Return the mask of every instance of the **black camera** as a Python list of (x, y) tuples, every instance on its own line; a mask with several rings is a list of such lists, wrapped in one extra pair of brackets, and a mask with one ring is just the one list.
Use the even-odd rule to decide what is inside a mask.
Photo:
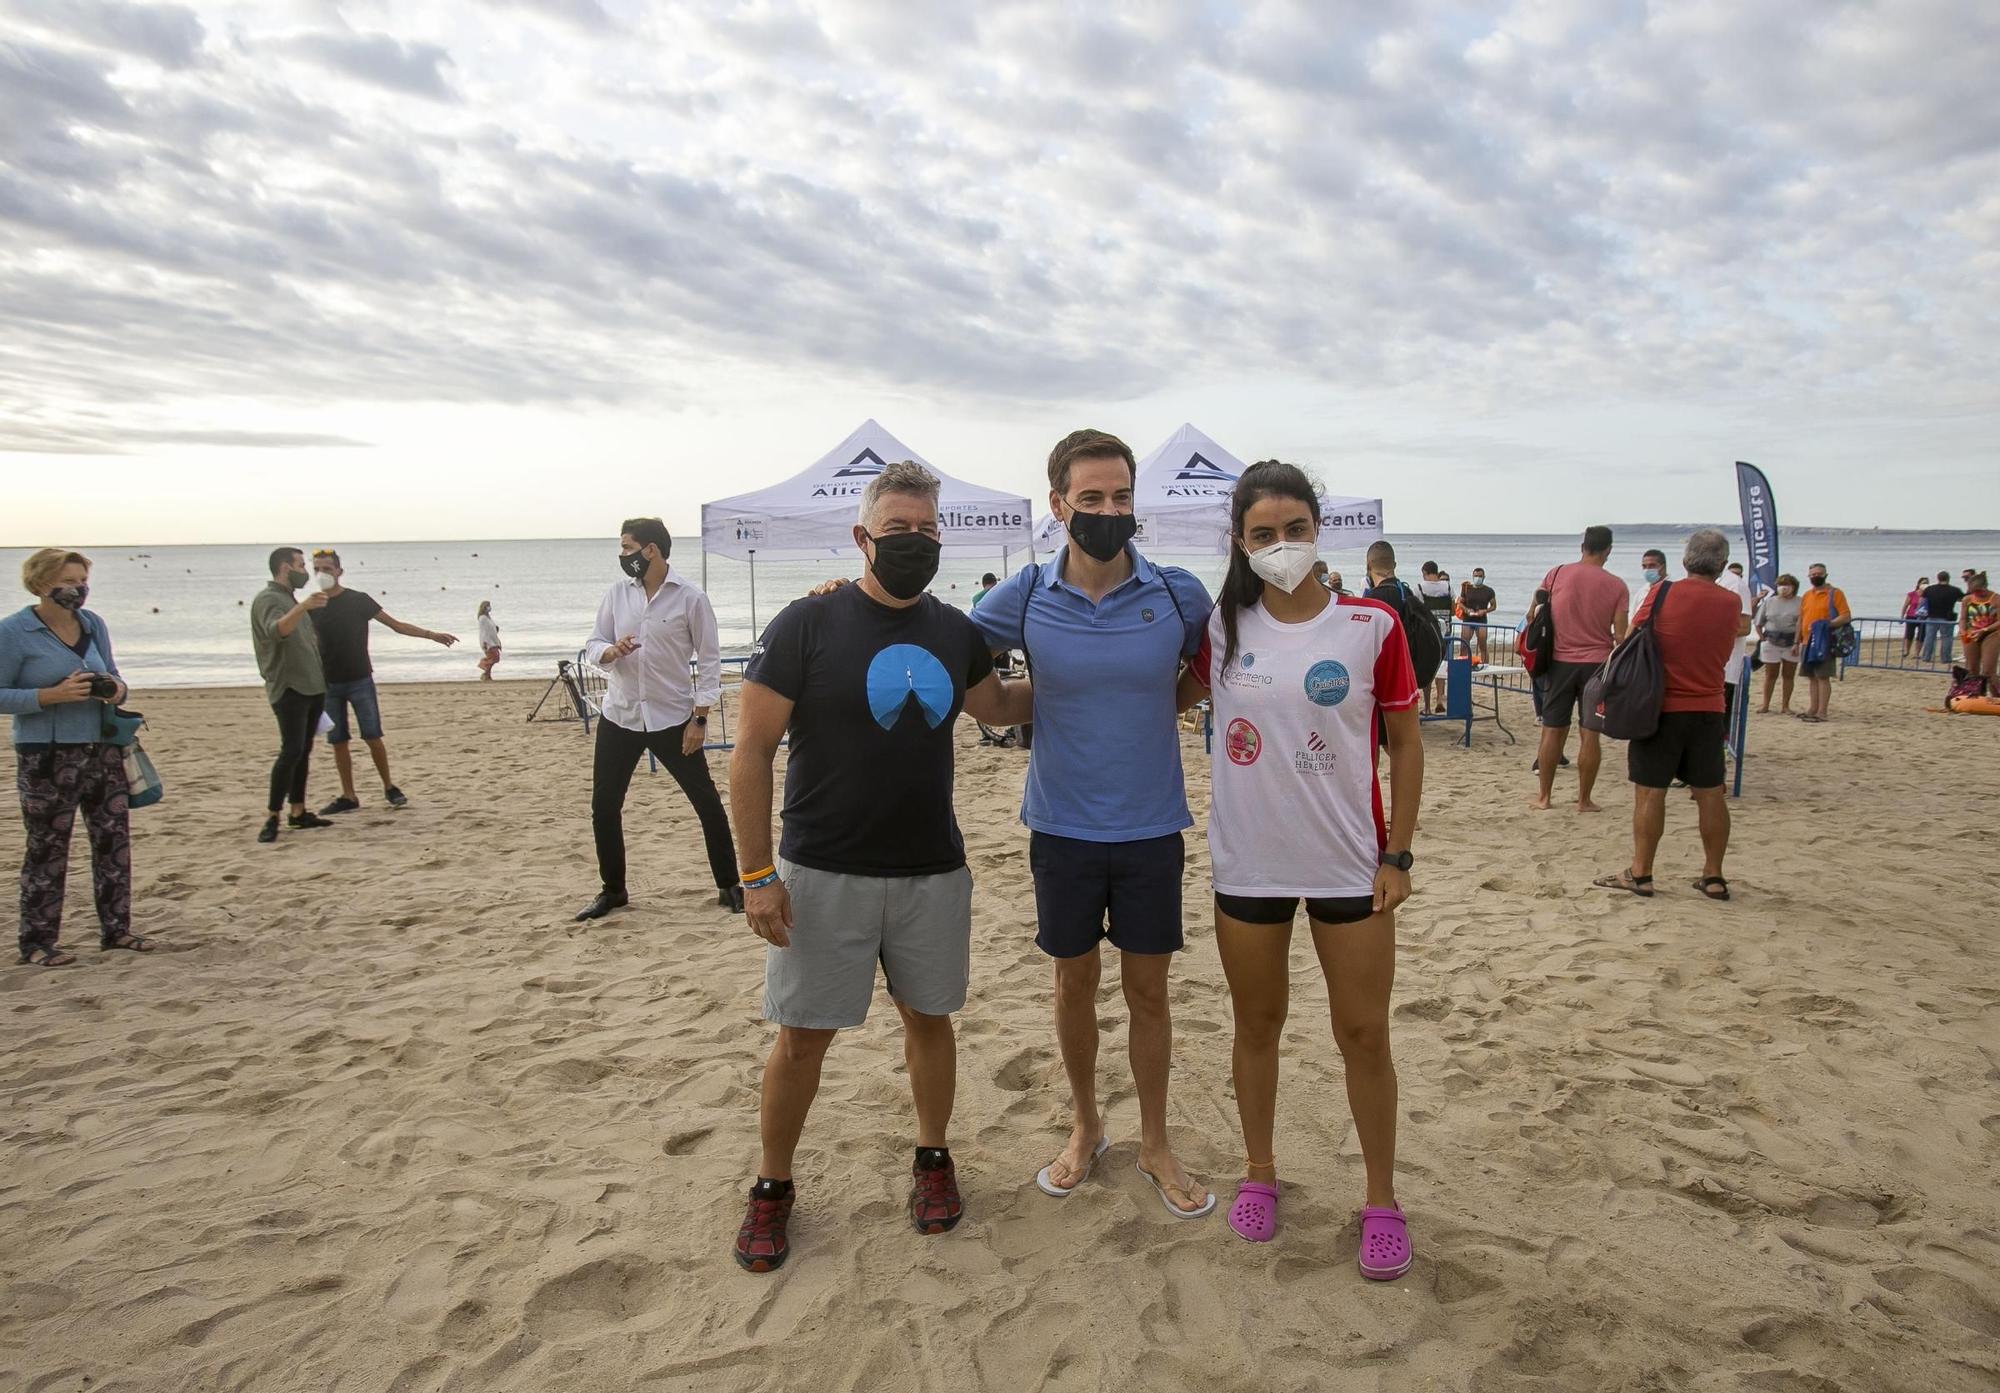
[(90, 674), (89, 697), (100, 700), (111, 700), (117, 697), (119, 690), (119, 685), (116, 679), (104, 675)]

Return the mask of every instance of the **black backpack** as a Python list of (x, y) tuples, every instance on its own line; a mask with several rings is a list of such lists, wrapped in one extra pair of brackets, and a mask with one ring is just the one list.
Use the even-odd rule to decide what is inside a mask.
[(1419, 689), (1427, 688), (1434, 680), (1444, 658), (1444, 639), (1437, 622), (1418, 597), (1399, 579), (1393, 579), (1395, 600), (1388, 602), (1398, 615), (1405, 635)]
[(1584, 728), (1618, 740), (1646, 740), (1657, 732), (1664, 698), (1665, 676), (1654, 629), (1673, 581), (1662, 581), (1652, 599), (1652, 607), (1645, 623), (1636, 627), (1584, 686), (1580, 719)]
[(1556, 579), (1561, 569), (1560, 565), (1551, 575), (1548, 594), (1550, 598), (1539, 606), (1524, 628), (1517, 650), (1523, 660), (1523, 664), (1532, 675), (1547, 674), (1553, 668), (1556, 639), (1552, 598)]

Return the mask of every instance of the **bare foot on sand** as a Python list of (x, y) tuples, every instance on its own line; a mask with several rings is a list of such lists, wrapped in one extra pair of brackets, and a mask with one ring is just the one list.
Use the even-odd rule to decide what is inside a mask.
[(1551, 806), (1551, 802), (1548, 798), (1539, 796), (1531, 800), (1529, 807), (1534, 810), (1549, 810)]
[(1593, 801), (1580, 800), (1576, 809), (1580, 813), (1599, 813), (1604, 810)]

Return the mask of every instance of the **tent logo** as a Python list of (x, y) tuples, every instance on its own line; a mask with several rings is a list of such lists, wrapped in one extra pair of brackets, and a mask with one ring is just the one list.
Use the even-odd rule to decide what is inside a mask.
[(885, 463), (870, 447), (865, 449), (847, 464), (834, 472), (834, 478), (864, 477), (878, 475), (887, 467)]
[(1227, 472), (1198, 453), (1193, 453), (1175, 475), (1176, 481), (1197, 481), (1235, 483), (1237, 476)]

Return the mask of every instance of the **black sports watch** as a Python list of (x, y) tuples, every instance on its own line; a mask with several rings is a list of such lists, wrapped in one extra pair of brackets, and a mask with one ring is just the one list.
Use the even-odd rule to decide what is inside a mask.
[(1383, 852), (1380, 857), (1380, 864), (1385, 867), (1393, 868), (1408, 874), (1414, 862), (1413, 854), (1408, 850), (1401, 852)]
[(691, 718), (693, 724), (704, 727), (708, 724), (708, 720), (706, 715), (695, 715)]

